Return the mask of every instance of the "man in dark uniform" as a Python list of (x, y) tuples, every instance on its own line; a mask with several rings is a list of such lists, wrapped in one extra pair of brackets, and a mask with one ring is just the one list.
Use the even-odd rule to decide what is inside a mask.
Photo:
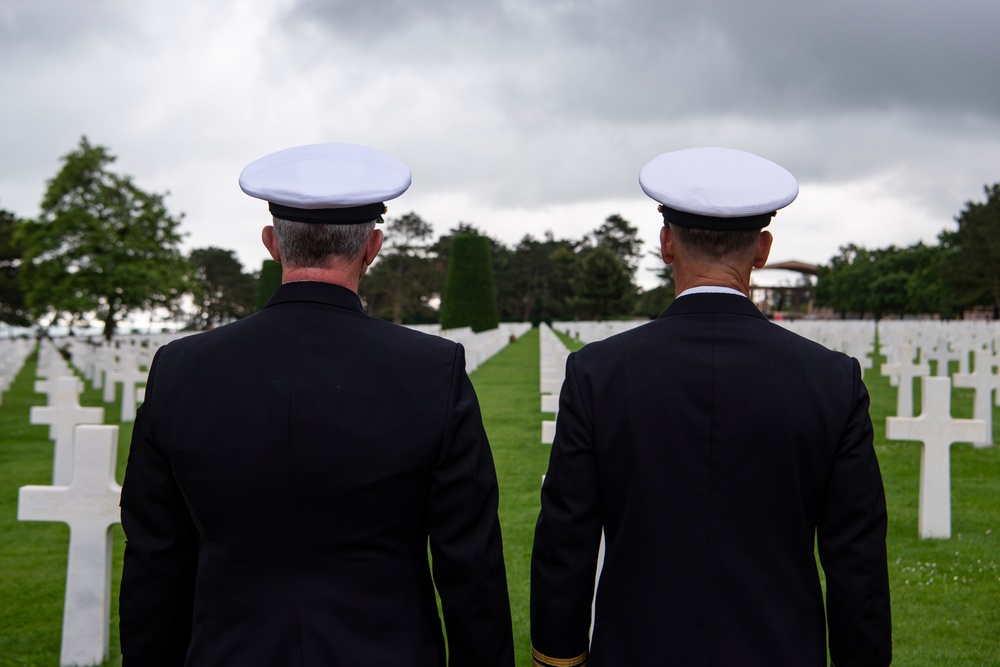
[(410, 169), (390, 155), (361, 146), (325, 144), (288, 149), (261, 159), (246, 167), (239, 182), (246, 193), (269, 201), (275, 224), (264, 228), (263, 240), (271, 255), (283, 264), (283, 282), (260, 313), (212, 331), (178, 340), (160, 348), (151, 364), (145, 402), (136, 419), (121, 501), (123, 525), (127, 539), (120, 605), (122, 658), (126, 666), (186, 665), (293, 666), (371, 665), (444, 666), (446, 654), (434, 591), (440, 592), (451, 666), (513, 665), (512, 631), (497, 509), (498, 492), (493, 462), (474, 390), (466, 373), (463, 346), (367, 317), (356, 293), (359, 281), (381, 248), (382, 232), (374, 228), (388, 201), (410, 186)]
[[(873, 447), (868, 396), (857, 361), (798, 336), (768, 321), (748, 298), (751, 269), (764, 266), (773, 237), (761, 228), (798, 194), (794, 178), (778, 165), (751, 154), (727, 149), (694, 149), (661, 155), (641, 170), (643, 191), (662, 204), (661, 253), (673, 270), (678, 297), (656, 321), (591, 345), (569, 356), (532, 558), (532, 637), (535, 665), (560, 667), (638, 665), (809, 667), (825, 665), (827, 648), (836, 667), (884, 667), (891, 663), (891, 632), (885, 538), (886, 512), (881, 476)], [(588, 641), (597, 557), (602, 528), (607, 542), (597, 591), (592, 641)], [(826, 578), (826, 610), (813, 551), (816, 543)]]

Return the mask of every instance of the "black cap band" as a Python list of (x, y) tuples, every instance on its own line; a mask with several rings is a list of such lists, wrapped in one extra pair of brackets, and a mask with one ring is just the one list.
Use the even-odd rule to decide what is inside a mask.
[(661, 204), (659, 208), (666, 223), (673, 224), (683, 227), (716, 231), (748, 231), (761, 229), (769, 225), (772, 218), (777, 211), (758, 215), (738, 217), (713, 217), (676, 210)]
[(269, 210), (272, 215), (280, 219), (297, 222), (320, 224), (359, 224), (378, 220), (387, 210), (383, 202), (354, 207), (340, 208), (305, 209), (285, 206), (269, 201)]

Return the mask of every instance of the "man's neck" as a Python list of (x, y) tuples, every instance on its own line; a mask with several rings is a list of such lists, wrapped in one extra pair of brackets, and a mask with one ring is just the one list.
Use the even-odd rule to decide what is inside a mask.
[(679, 294), (691, 289), (707, 287), (726, 288), (738, 291), (745, 296), (749, 296), (749, 274), (744, 280), (742, 276), (730, 275), (721, 275), (701, 274), (690, 276), (679, 275), (675, 271), (675, 292)]
[(358, 272), (351, 267), (338, 266), (329, 268), (309, 267), (283, 267), (282, 276), (282, 283), (302, 281), (308, 281), (328, 283), (338, 285), (357, 293), (360, 280)]

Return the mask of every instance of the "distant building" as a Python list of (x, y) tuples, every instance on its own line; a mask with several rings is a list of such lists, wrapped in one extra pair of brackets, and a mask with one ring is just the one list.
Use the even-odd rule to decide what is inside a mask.
[[(753, 273), (751, 281), (751, 298), (763, 313), (777, 319), (815, 318), (828, 316), (818, 312), (814, 307), (813, 299), (815, 286), (815, 278), (818, 274), (819, 266), (801, 261), (791, 260), (782, 262), (770, 263)], [(787, 280), (781, 281), (772, 273), (767, 274), (763, 284), (758, 284), (755, 279), (761, 275), (757, 271), (770, 271), (771, 270), (789, 271), (798, 275), (794, 282)]]

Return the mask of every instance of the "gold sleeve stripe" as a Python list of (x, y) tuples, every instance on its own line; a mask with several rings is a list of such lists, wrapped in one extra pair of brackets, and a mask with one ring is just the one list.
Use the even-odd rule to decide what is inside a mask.
[(578, 656), (570, 659), (555, 658), (547, 656), (539, 652), (533, 646), (532, 653), (533, 667), (587, 667), (588, 657), (588, 652), (585, 652)]

